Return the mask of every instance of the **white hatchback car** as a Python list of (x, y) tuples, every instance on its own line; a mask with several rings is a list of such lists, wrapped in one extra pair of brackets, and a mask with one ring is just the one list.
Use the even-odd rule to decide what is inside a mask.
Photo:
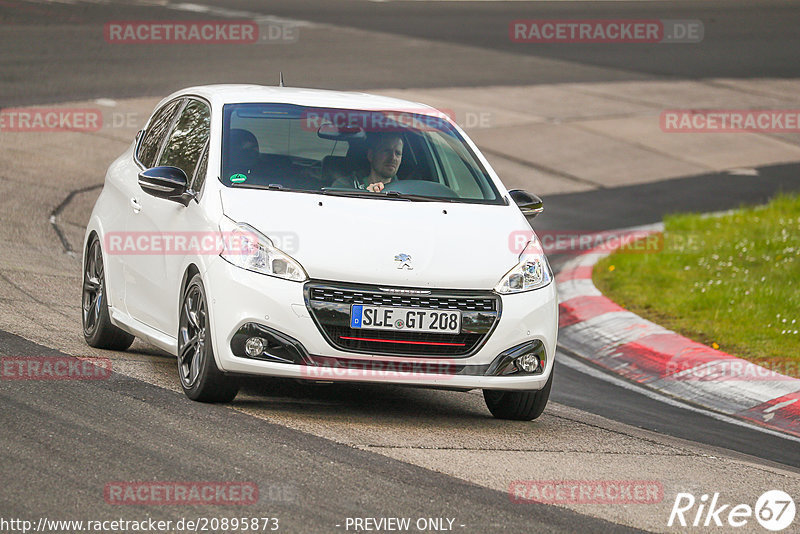
[(495, 417), (528, 420), (538, 417), (547, 403), (552, 381), (558, 322), (557, 295), (550, 266), (526, 218), (541, 211), (541, 199), (519, 190), (507, 191), (480, 151), (448, 116), (425, 105), (366, 94), (277, 87), (222, 85), (189, 88), (163, 99), (130, 148), (111, 165), (87, 227), (83, 263), (83, 327), (86, 341), (93, 346), (124, 351), (137, 336), (177, 356), (180, 382), (189, 399), (220, 402), (234, 399), (240, 375), (261, 375), (323, 381), (381, 382), (462, 390), (482, 388), (488, 408)]

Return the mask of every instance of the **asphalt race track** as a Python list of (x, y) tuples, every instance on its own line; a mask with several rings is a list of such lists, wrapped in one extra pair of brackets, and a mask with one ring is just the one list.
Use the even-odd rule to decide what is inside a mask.
[[(275, 85), (278, 71), (283, 69), (288, 83), (334, 89), (398, 87), (440, 87), (503, 85), (646, 79), (654, 76), (691, 79), (711, 77), (789, 77), (797, 75), (796, 49), (800, 44), (800, 15), (795, 2), (786, 1), (626, 2), (368, 2), (348, 0), (329, 2), (301, 0), (206, 2), (228, 9), (387, 33), (445, 44), (461, 44), (477, 50), (500, 50), (514, 54), (503, 64), (484, 64), (479, 57), (420, 57), (412, 42), (408, 48), (376, 47), (355, 37), (328, 35), (325, 49), (296, 46), (274, 46), (238, 49), (180, 46), (168, 51), (151, 46), (110, 48), (95, 39), (99, 26), (110, 20), (147, 20), (155, 17), (207, 19), (203, 14), (138, 6), (134, 3), (115, 2), (112, 7), (102, 3), (18, 2), (10, 0), (2, 5), (4, 65), (3, 96), (5, 106), (108, 96), (119, 98), (167, 94), (179, 86), (236, 81)], [(601, 44), (572, 47), (554, 45), (519, 47), (507, 40), (509, 20), (540, 18), (575, 18), (579, 15), (588, 18), (662, 18), (701, 19), (713, 37), (705, 40), (701, 54), (693, 46), (643, 47)], [(324, 61), (326, 54), (339, 55), (337, 62)]]
[[(544, 417), (521, 425), (490, 418), (479, 393), (352, 385), (311, 386), (290, 381), (249, 379), (231, 407), (189, 402), (180, 391), (172, 357), (139, 341), (125, 354), (108, 353), (116, 369), (109, 380), (67, 382), (0, 382), (0, 518), (109, 519), (257, 516), (279, 517), (283, 532), (347, 532), (347, 517), (453, 518), (455, 532), (588, 532), (667, 531), (667, 515), (677, 492), (714, 493), (728, 472), (729, 502), (751, 499), (772, 488), (800, 497), (800, 440), (731, 421), (672, 399), (663, 399), (559, 352), (551, 398)], [(711, 79), (778, 81), (800, 78), (800, 3), (787, 1), (557, 2), (303, 0), (163, 2), (38, 1), (0, 0), (0, 109), (91, 101), (150, 102), (180, 88), (205, 83), (237, 82), (275, 85), (282, 71), (289, 85), (331, 89), (379, 91), (478, 89), (489, 103), (498, 87), (598, 87), (606, 83), (693, 82), (720, 86)], [(76, 355), (81, 342), (79, 261), (71, 256), (102, 182), (102, 171), (132, 138), (128, 131), (102, 131), (87, 139), (96, 146), (47, 144), (50, 137), (34, 135), (9, 143), (0, 130), (0, 220), (0, 356)], [(532, 222), (536, 230), (596, 231), (652, 224), (672, 212), (713, 212), (764, 202), (780, 191), (800, 191), (799, 158), (754, 165), (751, 174), (711, 170), (652, 180), (586, 186), (568, 174), (522, 162), (522, 166), (565, 181), (544, 195), (545, 213)], [(665, 19), (703, 20), (706, 35), (701, 45), (639, 45), (609, 44), (521, 46), (508, 40), (509, 20), (538, 18)], [(114, 45), (103, 41), (103, 24), (116, 20), (251, 18), (257, 14), (300, 23), (300, 38), (292, 44), (236, 45)], [(662, 480), (665, 495), (658, 509), (588, 505), (516, 504), (506, 492), (511, 479), (614, 479)], [(203, 481), (257, 481), (261, 496), (256, 510), (237, 507), (114, 506), (103, 499), (104, 484), (122, 480)], [(24, 324), (49, 305), (48, 294), (69, 296), (52, 308), (59, 321), (31, 336)], [(48, 275), (34, 273), (16, 239), (47, 259)], [(46, 196), (26, 191), (25, 175), (12, 169), (27, 169), (53, 188)], [(795, 150), (800, 141), (796, 133), (777, 140)], [(16, 308), (23, 298), (37, 307)], [(556, 271), (566, 257), (552, 257)], [(536, 181), (524, 186), (536, 193)]]

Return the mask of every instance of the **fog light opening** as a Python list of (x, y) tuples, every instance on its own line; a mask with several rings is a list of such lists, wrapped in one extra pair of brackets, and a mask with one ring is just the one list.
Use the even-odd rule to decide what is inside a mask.
[(246, 340), (245, 346), (245, 350), (246, 354), (250, 357), (257, 357), (261, 355), (264, 351), (266, 347), (266, 343), (265, 340), (259, 337), (251, 337)]
[(516, 366), (523, 371), (527, 373), (532, 373), (536, 372), (540, 364), (540, 360), (537, 354), (533, 353), (527, 353), (515, 359)]

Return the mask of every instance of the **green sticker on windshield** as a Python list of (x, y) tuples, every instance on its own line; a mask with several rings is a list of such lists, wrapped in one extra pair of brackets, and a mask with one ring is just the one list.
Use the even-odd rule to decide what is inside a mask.
[(247, 177), (246, 175), (242, 174), (234, 174), (229, 178), (231, 182), (236, 183), (241, 183), (246, 181)]

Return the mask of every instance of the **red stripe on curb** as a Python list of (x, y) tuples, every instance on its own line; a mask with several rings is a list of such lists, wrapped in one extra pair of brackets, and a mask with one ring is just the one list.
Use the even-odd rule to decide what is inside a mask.
[(800, 390), (771, 400), (737, 414), (736, 415), (763, 426), (777, 428), (787, 433), (800, 437)]
[(664, 359), (665, 365), (660, 371), (660, 378), (666, 378), (677, 373), (714, 361), (729, 359), (736, 359), (735, 357), (684, 337), (677, 334), (656, 334), (640, 339), (636, 343), (645, 349), (660, 355)]
[(568, 300), (559, 304), (559, 327), (563, 328), (598, 316), (609, 312), (626, 311), (621, 307), (606, 297), (602, 296), (580, 296)]
[(561, 271), (556, 277), (557, 283), (561, 283), (572, 280), (581, 279), (592, 279), (593, 266), (577, 266), (579, 267), (572, 268), (565, 271)]
[[(621, 345), (614, 350), (614, 358), (630, 364), (620, 371), (628, 378), (640, 382), (647, 382), (658, 379), (668, 378), (676, 373), (694, 368), (705, 363), (733, 357), (721, 352), (673, 333), (666, 334), (651, 334), (636, 341)], [(680, 380), (680, 376), (675, 379)]]

